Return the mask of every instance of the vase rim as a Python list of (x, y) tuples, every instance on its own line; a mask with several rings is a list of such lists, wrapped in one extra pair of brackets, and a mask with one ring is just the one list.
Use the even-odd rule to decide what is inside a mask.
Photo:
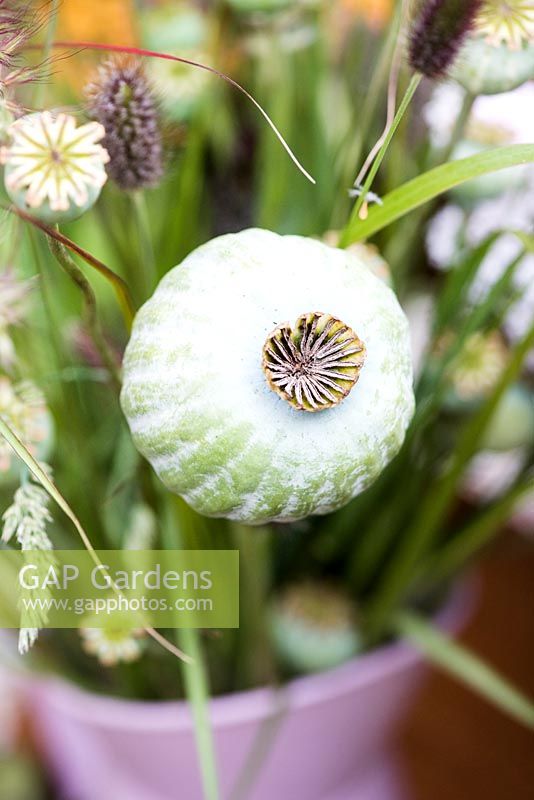
[[(388, 680), (389, 677), (423, 664), (424, 658), (411, 645), (402, 641), (395, 641), (352, 659), (341, 665), (328, 671), (297, 677), (281, 687), (260, 687), (214, 697), (209, 700), (212, 723), (216, 728), (225, 728), (289, 711), (321, 705), (347, 693), (359, 691)], [(105, 695), (85, 689), (66, 679), (47, 676), (36, 678), (27, 674), (19, 677), (24, 684), (31, 683), (30, 691), (45, 694), (47, 703), (63, 709), (68, 716), (85, 719), (102, 728), (133, 730), (139, 729), (161, 731), (191, 729), (191, 717), (187, 702), (183, 700), (134, 700)], [(459, 631), (470, 615), (478, 594), (476, 577), (456, 583), (440, 612), (435, 617), (436, 624), (447, 633), (453, 634)]]

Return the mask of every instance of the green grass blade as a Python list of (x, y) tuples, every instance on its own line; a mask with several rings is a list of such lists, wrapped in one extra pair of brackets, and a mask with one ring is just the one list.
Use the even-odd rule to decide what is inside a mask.
[(527, 473), (500, 497), (479, 513), (458, 532), (452, 540), (447, 542), (443, 548), (430, 558), (428, 564), (424, 565), (422, 570), (423, 580), (429, 579), (433, 582), (449, 577), (458, 570), (499, 532), (517, 504), (525, 495), (532, 491), (534, 483), (534, 475)]
[(355, 204), (346, 230), (341, 237), (340, 246), (345, 247), (350, 244), (350, 231), (358, 224), (360, 212), (362, 208), (373, 182), (398, 128), (422, 79), (421, 74), (415, 74), (412, 78), (404, 96), (395, 115), (395, 117), (373, 162), (363, 186), (360, 194)]
[(375, 206), (370, 210), (366, 220), (353, 220), (347, 228), (343, 240), (344, 246), (368, 238), (413, 210), (455, 187), (477, 177), (506, 168), (527, 164), (534, 161), (534, 145), (526, 144), (495, 148), (473, 156), (444, 164), (429, 171), (394, 190), (384, 197), (382, 206)]
[[(195, 629), (176, 629), (176, 638), (178, 645), (191, 655), (192, 663), (182, 665), (182, 673), (187, 699), (190, 705), (193, 719), (198, 758), (203, 788), (204, 800), (219, 800), (220, 796), (216, 758), (209, 711), (209, 680), (199, 631)], [(162, 544), (167, 549), (186, 549), (190, 547), (191, 533), (195, 526), (195, 514), (180, 500), (166, 494), (164, 506), (164, 522), (162, 532)]]
[(394, 626), (397, 632), (409, 641), (434, 664), (460, 681), (519, 722), (534, 730), (534, 702), (518, 690), (496, 671), (468, 650), (454, 642), (418, 615), (410, 612), (402, 612), (395, 617)]
[(194, 724), (198, 756), (201, 770), (204, 794), (205, 800), (217, 800), (220, 796), (219, 791), (214, 748), (209, 715), (209, 693), (208, 682), (199, 633), (197, 629), (178, 629), (177, 638), (180, 648), (192, 656), (194, 664), (182, 664), (182, 671), (187, 697), (191, 707)]

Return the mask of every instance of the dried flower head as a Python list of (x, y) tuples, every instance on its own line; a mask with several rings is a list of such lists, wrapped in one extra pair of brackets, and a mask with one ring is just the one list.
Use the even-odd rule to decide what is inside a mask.
[(477, 30), (484, 35), (490, 44), (499, 45), (503, 43), (512, 49), (519, 49), (525, 43), (534, 42), (534, 3), (530, 0), (485, 0), (477, 24)]
[[(499, 332), (492, 331), (488, 333), (478, 332), (469, 337), (460, 353), (453, 359), (448, 369), (450, 379), (457, 396), (463, 401), (477, 400), (485, 395), (495, 386), (508, 362), (508, 350)], [(447, 336), (440, 346), (451, 339)]]
[(22, 117), (9, 127), (10, 144), (0, 150), (0, 163), (6, 165), (5, 180), (6, 188), (15, 205), (24, 205), (31, 210), (49, 209), (50, 213), (72, 211), (79, 215), (88, 205), (94, 202), (107, 178), (104, 166), (109, 159), (107, 152), (98, 142), (105, 136), (104, 128), (96, 122), (91, 122), (78, 127), (74, 117), (61, 113), (55, 116), (46, 111)]
[(102, 666), (112, 667), (120, 663), (131, 663), (139, 659), (142, 654), (142, 645), (141, 638), (144, 632), (140, 629), (124, 628), (106, 628), (84, 627), (79, 630), (84, 650), (89, 654), (97, 657)]
[(323, 410), (338, 404), (347, 396), (358, 380), (365, 358), (365, 346), (355, 333), (344, 323), (329, 315), (320, 313), (308, 313), (300, 316), (293, 329), (288, 322), (278, 326), (268, 337), (263, 350), (263, 368), (270, 387), (280, 396), (297, 409), (313, 412)]
[(162, 154), (162, 142), (155, 96), (140, 62), (128, 56), (110, 58), (99, 68), (97, 77), (86, 89), (90, 115), (104, 126), (106, 135), (103, 143), (110, 155), (108, 170), (110, 176), (123, 190), (134, 190), (154, 186), (160, 179), (163, 171)]
[(411, 28), (409, 38), (409, 60), (413, 69), (431, 79), (437, 79), (445, 76), (454, 62), (465, 39), (476, 24), (477, 15), (482, 7), (483, 0), (424, 0), (420, 5), (419, 12)]
[(0, 276), (0, 366), (8, 370), (14, 365), (16, 358), (14, 345), (10, 333), (10, 328), (22, 324), (28, 309), (28, 296), (34, 281), (26, 280), (22, 281), (17, 278), (13, 269), (7, 268)]

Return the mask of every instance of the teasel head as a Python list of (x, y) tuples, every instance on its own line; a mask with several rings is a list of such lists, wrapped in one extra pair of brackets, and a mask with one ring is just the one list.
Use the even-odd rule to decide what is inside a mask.
[(86, 89), (89, 114), (104, 126), (106, 134), (102, 144), (109, 153), (110, 159), (107, 169), (109, 175), (122, 190), (136, 190), (155, 186), (163, 174), (162, 139), (158, 116), (157, 100), (140, 62), (130, 56), (118, 56), (109, 59), (101, 65), (95, 78)]
[(446, 76), (453, 64), (466, 38), (476, 25), (478, 15), (484, 4), (484, 0), (424, 0), (419, 3), (409, 33), (409, 59), (412, 69), (430, 79), (438, 79)]

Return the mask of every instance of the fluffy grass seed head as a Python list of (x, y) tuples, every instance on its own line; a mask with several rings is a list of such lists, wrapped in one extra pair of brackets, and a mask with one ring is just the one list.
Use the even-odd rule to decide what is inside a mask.
[(86, 88), (89, 115), (103, 125), (106, 134), (103, 143), (109, 154), (108, 174), (122, 190), (136, 190), (156, 186), (163, 173), (163, 152), (156, 97), (141, 63), (130, 56), (111, 57), (101, 65), (95, 78)]
[(14, 114), (21, 114), (21, 108), (16, 97), (16, 89), (28, 83), (40, 80), (49, 71), (50, 61), (34, 63), (28, 63), (24, 56), (24, 49), (27, 44), (49, 21), (52, 7), (50, 0), (45, 0), (37, 5), (26, 0), (0, 0), (0, 135), (3, 134), (4, 122)]
[(444, 77), (452, 66), (465, 39), (475, 26), (478, 14), (483, 4), (483, 0), (425, 0), (419, 5), (409, 33), (409, 61), (413, 69), (430, 79), (439, 79)]
[[(52, 520), (49, 510), (49, 496), (42, 487), (33, 483), (31, 478), (19, 486), (15, 493), (12, 505), (5, 512), (2, 518), (3, 523), (2, 542), (8, 543), (15, 538), (23, 551), (31, 551), (32, 563), (37, 563), (40, 569), (44, 570), (56, 563), (52, 553), (53, 546), (47, 532), (47, 526)], [(35, 643), (38, 637), (40, 627), (48, 621), (47, 612), (37, 608), (29, 609), (21, 604), (21, 624), (18, 647), (21, 655), (25, 655)], [(31, 600), (32, 590), (24, 591), (24, 597)], [(41, 464), (47, 471), (51, 471), (47, 465)], [(47, 599), (41, 594), (41, 599)], [(45, 594), (50, 595), (45, 589)]]

